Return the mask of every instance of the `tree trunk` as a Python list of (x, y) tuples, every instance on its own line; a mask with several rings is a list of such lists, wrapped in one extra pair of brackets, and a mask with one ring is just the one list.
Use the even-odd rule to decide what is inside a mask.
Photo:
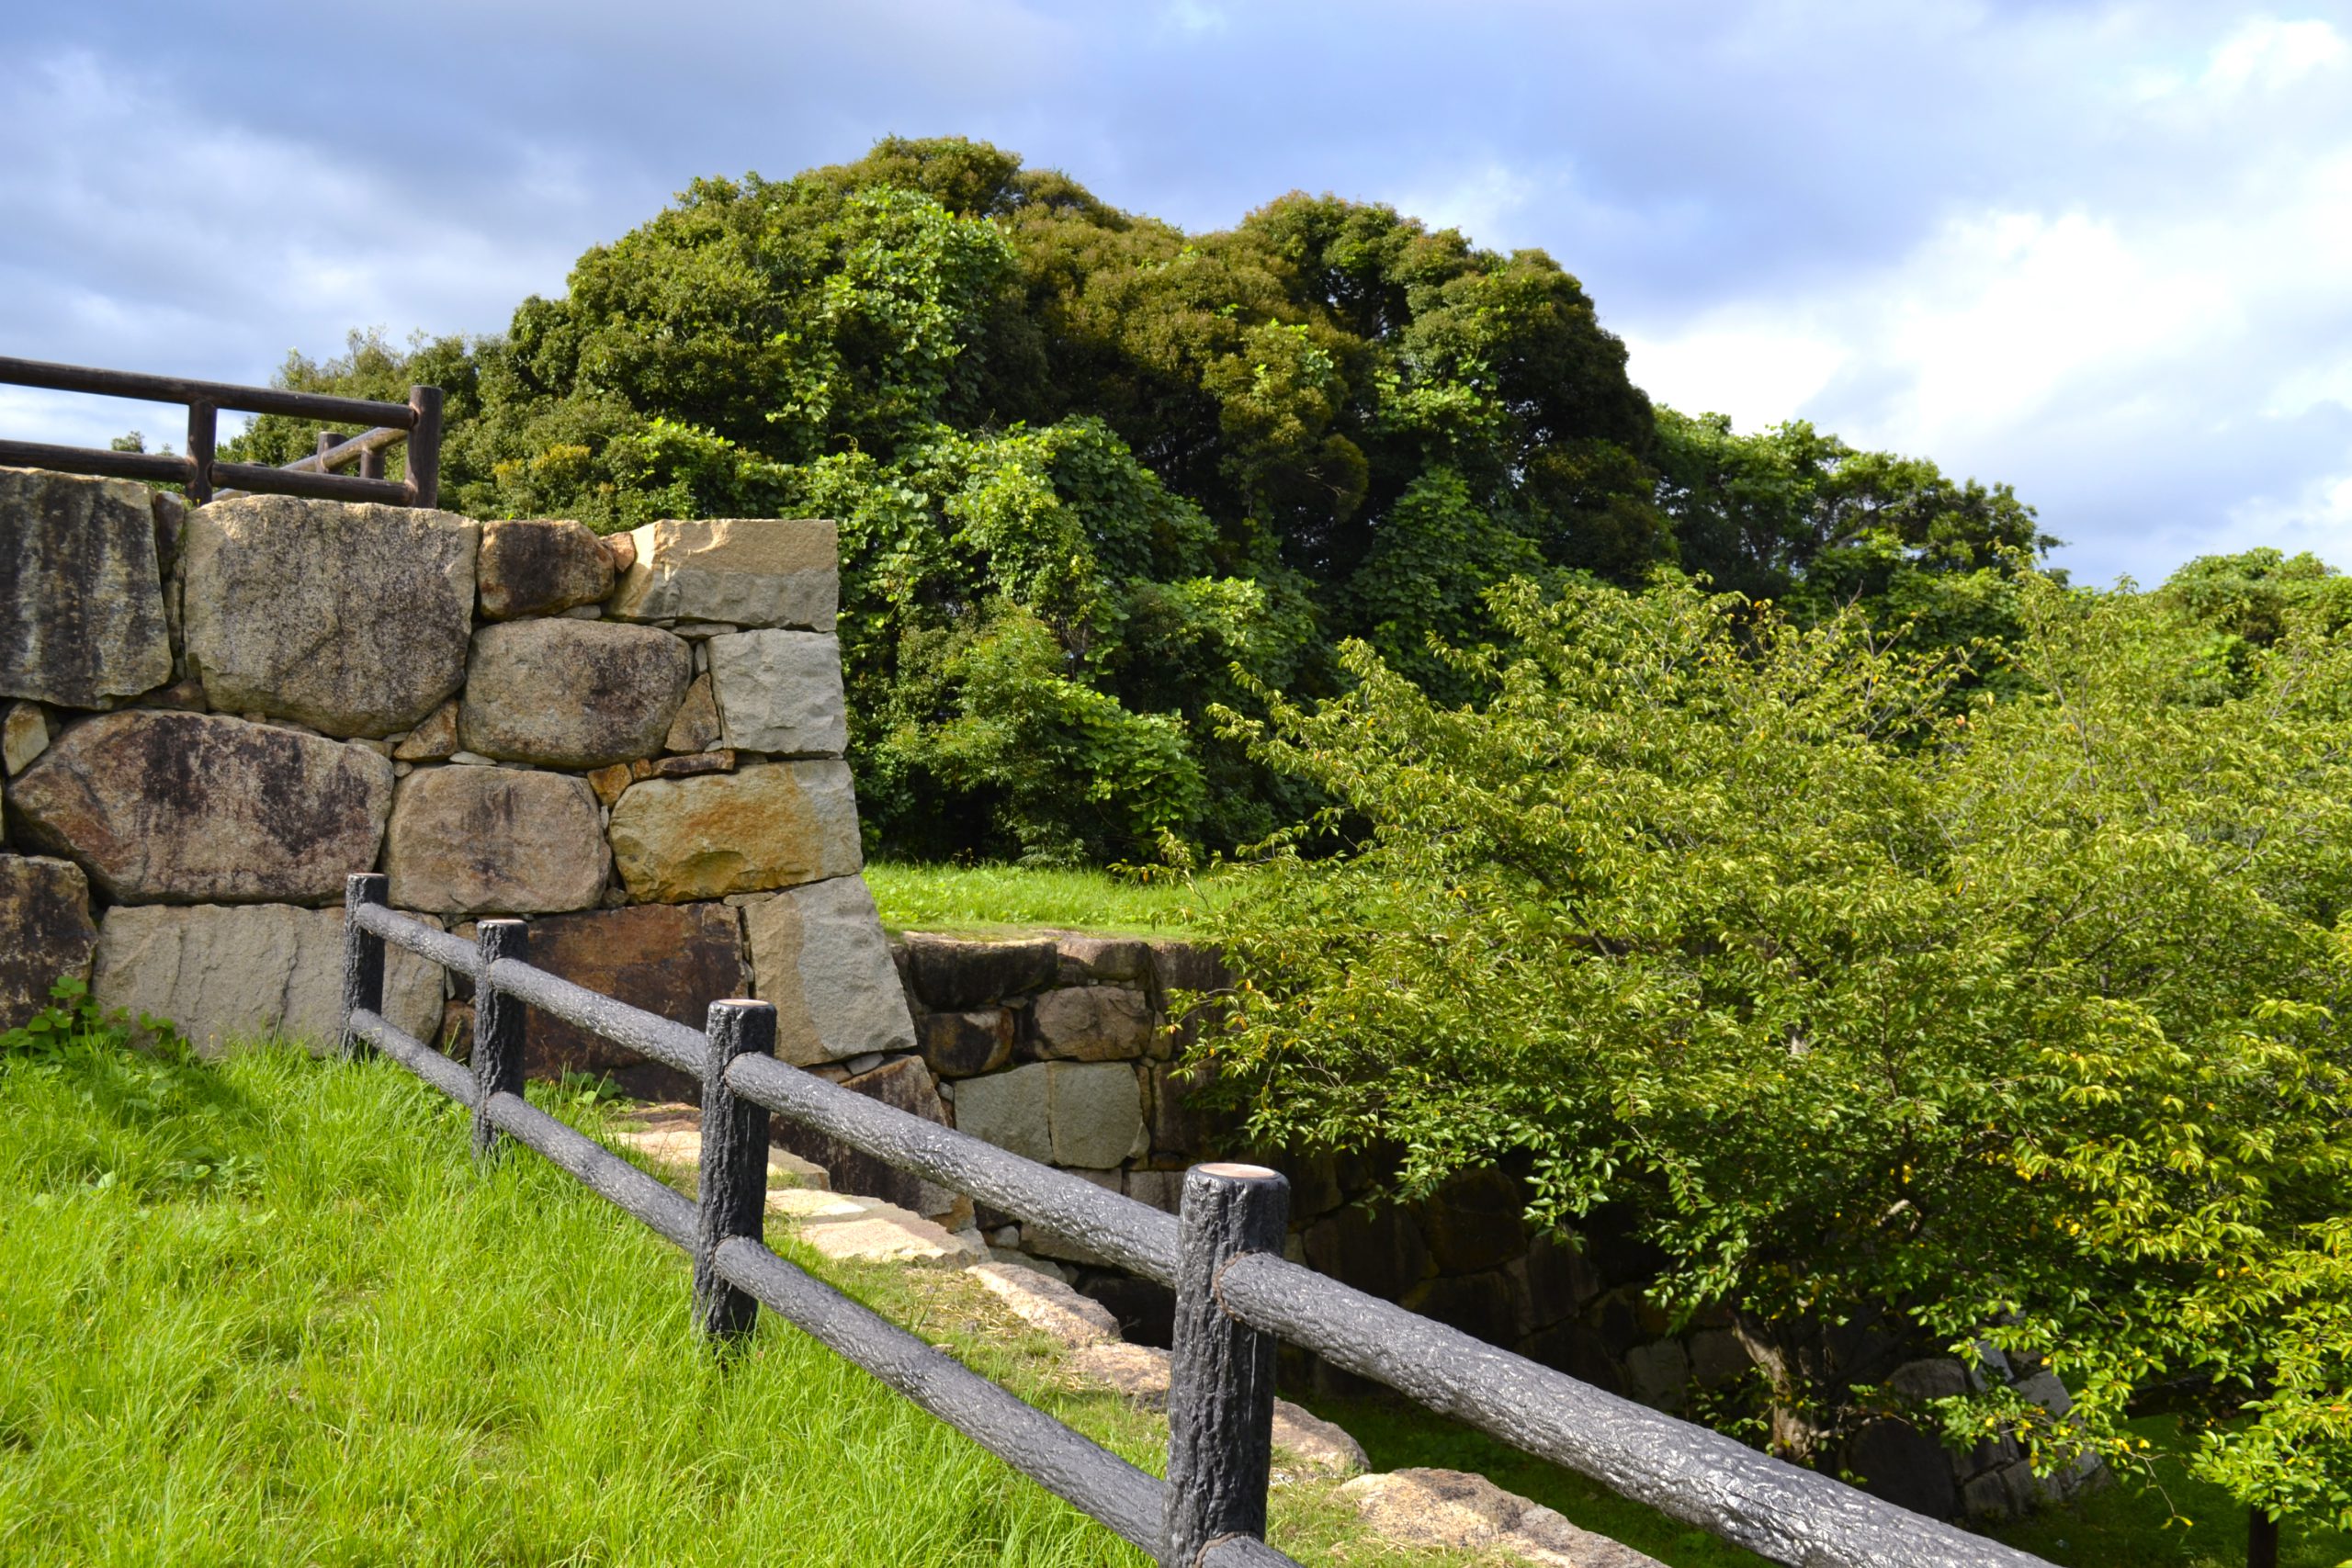
[(2279, 1525), (2258, 1506), (2248, 1510), (2248, 1568), (2278, 1568), (2279, 1558)]

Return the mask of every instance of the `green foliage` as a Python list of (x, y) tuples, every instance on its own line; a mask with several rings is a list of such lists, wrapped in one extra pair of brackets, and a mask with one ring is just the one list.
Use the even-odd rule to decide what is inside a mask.
[[(1508, 571), (1573, 569), (1635, 576), (1674, 548), (1653, 496), (1651, 412), (1578, 283), (1539, 252), (1490, 253), (1385, 208), (1293, 194), (1225, 231), (1197, 235), (1109, 208), (1067, 178), (979, 142), (888, 139), (861, 161), (783, 180), (702, 179), (640, 228), (581, 257), (563, 298), (526, 299), (502, 336), (413, 340), (404, 352), (368, 333), (326, 362), (289, 357), (284, 383), (397, 400), (413, 380), (447, 389), (444, 503), (478, 515), (569, 515), (609, 530), (663, 516), (823, 513), (845, 524), (845, 642), (862, 795), (882, 842), (910, 852), (1137, 860), (1161, 842), (1228, 845), (1269, 833), (1311, 804), (1201, 721), (1209, 703), (1250, 704), (1252, 688), (1327, 689), (1333, 634), (1359, 629), (1414, 660), (1430, 632), (1458, 638), (1488, 629), (1476, 595)], [(234, 446), (236, 457), (282, 463), (311, 450), (312, 430), (265, 418)]]
[(1801, 420), (1740, 436), (1723, 414), (1690, 416), (1663, 408), (1657, 413), (1658, 502), (1672, 519), (1683, 568), (1724, 589), (1785, 603), (1802, 618), (1819, 618), (1852, 603), (1865, 604), (1880, 625), (1911, 626), (1913, 643), (1955, 648), (2017, 631), (2014, 575), (2060, 541), (2038, 530), (2033, 510), (2018, 502), (2008, 486), (1953, 482), (1928, 460), (1861, 451)]
[(2329, 634), (2352, 625), (2352, 582), (2307, 552), (2290, 558), (2274, 548), (2259, 548), (2234, 555), (2199, 557), (2175, 571), (2157, 594), (2207, 629), (2206, 658), (2213, 694), (2243, 691), (2256, 655), (2298, 629)]
[(1981, 1343), (2048, 1363), (2075, 1393), (2063, 1422), (2004, 1394), (1953, 1400), (1940, 1413), (1954, 1441), (2007, 1427), (2051, 1465), (2082, 1446), (2130, 1461), (2120, 1422), (2139, 1389), (2191, 1388), (2210, 1429), (2197, 1469), (2258, 1506), (2352, 1520), (2352, 1315), (2342, 1197), (2352, 1181), (2345, 1007), (2352, 864), (2352, 637), (2289, 635), (2256, 661), (2242, 696), (2205, 698), (2202, 629), (2147, 597), (2081, 594), (2031, 575), (2016, 584), (2015, 695), (1957, 697), (1960, 661), (1889, 646), (1850, 612), (1810, 626), (1675, 581), (1638, 593), (1573, 582), (1554, 599), (1521, 582), (1489, 600), (1515, 651), (1456, 660), (1489, 701), (1444, 707), (1353, 644), (1345, 695), (1248, 726), (1267, 762), (1329, 794), (1351, 833), (1319, 863), (1286, 848), (1242, 880), (1215, 922), (1251, 983), (1217, 1060), (1269, 1139), (1405, 1149), (1402, 1182), (1420, 1191), (1459, 1168), (1510, 1160), (1532, 1173), (1537, 1219), (1562, 1222), (1622, 1203), (1668, 1259), (1656, 1296), (1678, 1314), (1724, 1306), (1770, 1376), (1774, 1446), (1822, 1462), (1878, 1405), (1860, 1332), (1973, 1357)]

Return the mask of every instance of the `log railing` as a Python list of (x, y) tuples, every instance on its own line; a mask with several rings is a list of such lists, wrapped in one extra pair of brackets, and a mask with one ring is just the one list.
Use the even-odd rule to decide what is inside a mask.
[[(2041, 1560), (1926, 1517), (1573, 1379), (1283, 1259), (1288, 1186), (1274, 1171), (1225, 1163), (1193, 1168), (1176, 1216), (850, 1091), (774, 1058), (775, 1009), (750, 999), (713, 1002), (702, 1032), (628, 1006), (526, 964), (527, 928), (521, 920), (483, 920), (472, 943), (389, 909), (385, 876), (356, 874), (347, 882), (343, 1051), (379, 1050), (473, 1111), (474, 1147), (491, 1158), (511, 1139), (542, 1154), (692, 1256), (696, 1324), (722, 1340), (748, 1333), (763, 1303), (1152, 1556), (1166, 1568), (1271, 1568), (1295, 1561), (1264, 1543), (1276, 1341), (1287, 1339), (1448, 1415), (1778, 1562), (1807, 1568), (2048, 1568)], [(1039, 1225), (1176, 1292), (1167, 1480), (1151, 1476), (771, 1252), (762, 1241), (769, 1116), (778, 1114), (903, 1169)], [(526, 1005), (700, 1078), (703, 1102), (699, 1201), (689, 1201), (523, 1099)], [(472, 979), (477, 996), (470, 1070), (387, 1022), (380, 1014), (387, 942)]]
[[(201, 503), (230, 486), (249, 491), (423, 507), (437, 506), (442, 394), (438, 387), (413, 386), (406, 404), (105, 369), (0, 356), (0, 383), (184, 405), (188, 412), (186, 455), (135, 453), (0, 439), (0, 464), (181, 484), (191, 501)], [(366, 433), (348, 440), (321, 439), (319, 452), (283, 468), (222, 461), (216, 458), (217, 415), (224, 410), (368, 425)], [(405, 443), (405, 473), (399, 481), (384, 479), (382, 451), (393, 443)], [(358, 476), (334, 472), (356, 461)]]

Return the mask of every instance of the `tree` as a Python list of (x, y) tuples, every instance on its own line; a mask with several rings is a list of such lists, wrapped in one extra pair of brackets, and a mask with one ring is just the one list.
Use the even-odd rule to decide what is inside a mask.
[(1819, 617), (1850, 603), (1866, 603), (1882, 624), (1911, 623), (1916, 640), (1951, 647), (2015, 630), (2009, 580), (2056, 545), (2008, 486), (1951, 481), (1929, 460), (1858, 449), (1804, 421), (1790, 421), (1742, 437), (1719, 412), (1692, 416), (1664, 408), (1657, 413), (1658, 504), (1671, 519), (1682, 569), (1751, 597), (1787, 602), (1802, 617)]
[[(1170, 835), (1224, 847), (1267, 834), (1306, 804), (1201, 721), (1209, 702), (1250, 703), (1250, 681), (1309, 692), (1329, 687), (1333, 634), (1360, 628), (1403, 650), (1488, 627), (1476, 593), (1508, 570), (1585, 569), (1631, 579), (1672, 551), (1646, 463), (1652, 413), (1578, 283), (1539, 252), (1496, 254), (1381, 207), (1293, 194), (1219, 232), (1189, 236), (981, 142), (888, 139), (864, 159), (793, 178), (699, 179), (668, 210), (577, 262), (563, 298), (526, 299), (500, 337), (415, 341), (405, 353), (363, 334), (336, 360), (288, 359), (287, 384), (397, 398), (411, 379), (447, 388), (444, 503), (477, 515), (569, 515), (607, 530), (662, 517), (819, 512), (845, 523), (845, 644), (856, 764), (870, 822), (899, 850), (1132, 859)], [(313, 431), (266, 417), (234, 455), (280, 463), (311, 451)], [(1454, 537), (1478, 541), (1472, 559), (1434, 553)], [(1088, 802), (1067, 823), (1048, 820), (1054, 802)]]
[(2075, 1395), (2064, 1419), (2001, 1393), (1958, 1396), (1919, 1416), (1963, 1442), (2007, 1426), (2050, 1468), (2085, 1449), (2133, 1462), (2120, 1420), (2143, 1389), (2190, 1388), (2205, 1434), (2196, 1464), (2256, 1507), (2352, 1518), (2352, 1294), (2346, 1292), (2352, 1061), (2336, 1020), (2352, 995), (2344, 920), (2352, 878), (2352, 637), (2290, 634), (2256, 660), (2242, 694), (2206, 692), (2202, 630), (2149, 597), (2076, 593), (2035, 574), (2020, 579), (2010, 694), (1956, 694), (1957, 657), (1891, 647), (1851, 610), (1811, 624), (1676, 580), (1638, 593), (1572, 581), (1552, 597), (1522, 581), (1489, 596), (1510, 646), (1457, 657), (1480, 702), (1439, 704), (1359, 642), (1343, 655), (1355, 684), (1332, 700), (1230, 720), (1270, 764), (1329, 795), (1323, 845), (1296, 834), (1241, 880), (1218, 932), (1245, 981), (1227, 1030), (1203, 1047), (1225, 1089), (1276, 1144), (1406, 1150), (1399, 1183), (1418, 1195), (1461, 1169), (1509, 1160), (1531, 1172), (1536, 1221), (1565, 1225), (1616, 1204), (1667, 1258), (1654, 1299), (1679, 1315), (1727, 1309), (1765, 1377), (1771, 1445), (1792, 1459), (1835, 1465), (1847, 1435), (1883, 1408), (1882, 1371), (1928, 1348), (1973, 1359), (1987, 1345), (2048, 1364)]

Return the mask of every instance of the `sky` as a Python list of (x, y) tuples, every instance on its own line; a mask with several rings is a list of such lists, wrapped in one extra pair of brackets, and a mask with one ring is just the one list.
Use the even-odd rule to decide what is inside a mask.
[[(263, 382), (290, 351), (331, 355), (352, 330), (495, 333), (527, 293), (557, 294), (575, 256), (651, 216), (695, 175), (795, 171), (857, 157), (880, 135), (974, 135), (1067, 172), (1114, 205), (1207, 231), (1294, 188), (1385, 202), (1493, 248), (1541, 247), (1581, 279), (1653, 398), (1753, 430), (1791, 417), (2015, 490), (2067, 544), (2053, 558), (2084, 581), (2157, 581), (2194, 555), (2269, 545), (2352, 567), (2352, 4), (1655, 0), (1260, 1), (797, 0), (408, 0), (368, 21), (268, 1), (0, 4), (0, 355)], [(175, 440), (172, 410), (0, 387), (0, 435), (96, 445), (131, 427)]]

